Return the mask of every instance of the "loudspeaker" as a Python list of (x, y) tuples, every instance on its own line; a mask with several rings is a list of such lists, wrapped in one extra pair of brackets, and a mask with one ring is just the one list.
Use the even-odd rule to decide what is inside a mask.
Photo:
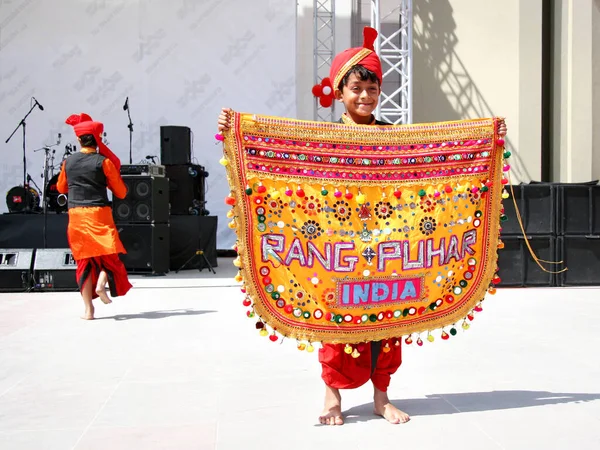
[(205, 180), (207, 173), (201, 165), (186, 164), (184, 165), (170, 165), (166, 166), (166, 173), (169, 180), (169, 193), (170, 215), (205, 215)]
[(191, 160), (191, 130), (189, 127), (181, 126), (160, 126), (161, 144), (161, 165), (188, 164)]
[(127, 253), (120, 256), (128, 272), (135, 272), (157, 274), (163, 274), (168, 272), (169, 268), (169, 251), (170, 247), (169, 230), (169, 224), (117, 224), (117, 229)]
[(169, 182), (165, 177), (139, 176), (132, 175), (122, 177), (128, 188), (126, 198), (122, 200), (117, 198), (113, 198), (113, 216), (115, 223), (161, 223), (168, 222), (169, 218), (169, 206), (168, 202), (169, 194)]
[(34, 251), (33, 249), (0, 249), (0, 292), (23, 292), (28, 290), (31, 286), (31, 281)]
[[(540, 269), (540, 268), (533, 259), (529, 251), (522, 235), (520, 236), (503, 236), (502, 240), (504, 244), (504, 248), (498, 251), (498, 259), (499, 275), (501, 279), (499, 286), (517, 286), (521, 287), (532, 286), (555, 286), (556, 281), (554, 274), (547, 273)], [(556, 261), (556, 238), (553, 236), (528, 236), (528, 241), (538, 258), (548, 261)], [(561, 269), (561, 265), (550, 265), (542, 263), (543, 266), (553, 271)]]
[(558, 286), (600, 286), (600, 252), (600, 235), (589, 235), (587, 236), (559, 236), (557, 245), (558, 249), (558, 260), (562, 260), (565, 266), (569, 270), (558, 274)]
[[(535, 234), (540, 235), (544, 235), (555, 234), (555, 222), (554, 218), (556, 209), (555, 190), (553, 185), (549, 184), (538, 183), (536, 184), (529, 184), (513, 185), (512, 189), (523, 222), (523, 226), (527, 235)], [(502, 235), (521, 235), (522, 233), (516, 214), (513, 198), (503, 199), (503, 206), (508, 220), (502, 223)], [(505, 188), (512, 197), (511, 186), (506, 186)]]
[(558, 234), (565, 235), (567, 234), (572, 235), (580, 234), (585, 235), (600, 235), (600, 185), (595, 185), (584, 184), (580, 185), (557, 185), (559, 210), (561, 213), (557, 216), (558, 226)]
[(33, 289), (36, 291), (67, 291), (78, 290), (76, 275), (77, 264), (73, 257), (70, 249), (36, 249), (35, 258), (33, 269)]

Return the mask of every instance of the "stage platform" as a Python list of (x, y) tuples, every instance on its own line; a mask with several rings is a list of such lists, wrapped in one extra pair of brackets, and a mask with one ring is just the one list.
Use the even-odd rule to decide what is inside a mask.
[[(44, 214), (13, 214), (7, 213), (0, 215), (0, 248), (68, 248), (67, 232), (68, 218), (67, 214), (48, 213), (46, 219), (46, 247), (44, 247)], [(217, 266), (217, 247), (216, 236), (218, 221), (216, 216), (173, 215), (169, 217), (170, 225), (169, 229), (170, 245), (165, 251), (169, 256), (169, 270), (177, 270), (195, 254), (196, 250), (203, 250), (211, 266)], [(152, 243), (150, 234), (141, 232), (146, 225), (135, 225), (135, 229), (128, 228), (127, 239), (122, 238), (125, 247), (137, 261), (146, 258), (151, 259), (149, 255)], [(207, 267), (202, 257), (195, 257), (186, 265), (186, 269), (199, 269)]]
[(253, 320), (247, 319), (231, 259), (220, 259), (217, 273), (189, 271), (152, 278), (132, 275), (133, 288), (129, 295), (109, 305), (97, 305), (97, 320), (89, 323), (78, 318), (83, 306), (78, 293), (42, 293), (0, 294), (0, 449), (62, 449), (291, 450), (381, 450), (412, 449), (477, 450), (500, 449), (513, 450), (600, 449), (600, 363), (597, 356), (600, 340), (595, 324), (600, 314), (600, 288), (502, 289), (486, 300), (470, 328), (447, 340), (404, 347), (403, 365), (393, 377), (388, 395), (413, 418), (405, 425), (391, 425), (371, 413), (372, 387), (342, 392), (346, 425), (332, 428), (316, 425), (324, 394), (317, 353), (299, 352), (292, 340), (273, 342), (259, 336)]

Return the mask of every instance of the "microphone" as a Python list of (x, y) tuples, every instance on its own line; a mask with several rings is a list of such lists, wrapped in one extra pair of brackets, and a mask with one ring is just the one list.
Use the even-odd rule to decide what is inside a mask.
[(35, 102), (41, 111), (44, 111), (44, 107), (39, 103), (35, 97), (32, 97), (32, 98)]
[(123, 110), (128, 110), (128, 97), (127, 97), (125, 102), (123, 106)]

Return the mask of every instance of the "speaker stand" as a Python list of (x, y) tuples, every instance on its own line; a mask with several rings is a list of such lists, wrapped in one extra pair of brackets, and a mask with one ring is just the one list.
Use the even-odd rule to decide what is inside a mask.
[[(192, 260), (198, 256), (201, 256), (208, 267), (208, 270), (213, 272), (211, 273), (216, 274), (215, 270), (214, 269), (208, 260), (203, 250), (196, 250), (196, 252), (178, 269), (174, 272), (176, 273), (185, 268), (187, 264), (191, 262)], [(202, 271), (204, 267), (202, 267), (197, 270)]]

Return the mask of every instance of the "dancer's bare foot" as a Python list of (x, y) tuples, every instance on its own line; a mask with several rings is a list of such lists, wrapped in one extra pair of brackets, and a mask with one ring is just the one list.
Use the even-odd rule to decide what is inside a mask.
[(384, 417), (389, 422), (393, 424), (405, 423), (410, 420), (410, 416), (397, 408), (390, 402), (386, 392), (381, 391), (374, 387), (374, 414)]
[(86, 320), (94, 320), (94, 311), (95, 313), (93, 306), (90, 308), (86, 308), (85, 311), (84, 315), (81, 316), (81, 319)]
[(112, 301), (108, 296), (106, 293), (106, 289), (104, 287), (100, 287), (96, 289), (96, 293), (104, 304), (108, 304), (112, 303)]
[(339, 390), (326, 385), (325, 402), (324, 408), (319, 418), (319, 423), (326, 425), (343, 425), (344, 422), (341, 410), (341, 396)]

